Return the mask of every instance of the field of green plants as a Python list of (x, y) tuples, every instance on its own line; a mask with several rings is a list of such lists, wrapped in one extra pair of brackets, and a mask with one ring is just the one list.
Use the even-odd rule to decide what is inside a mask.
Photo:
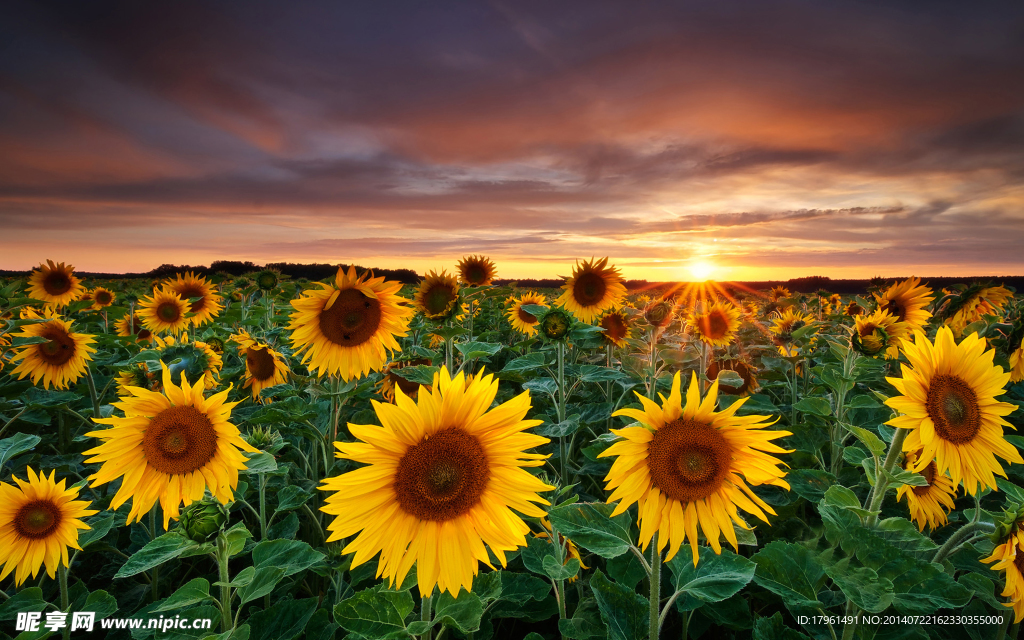
[[(46, 262), (30, 275), (0, 280), (0, 628), (3, 637), (309, 639), (610, 639), (680, 638), (777, 640), (1016, 639), (1024, 604), (1024, 443), (1014, 430), (1024, 424), (1024, 302), (998, 281), (938, 290), (919, 280), (877, 280), (861, 296), (688, 284), (629, 291), (608, 260), (577, 263), (562, 289), (533, 291), (492, 284), (494, 264), (473, 255), (410, 286), (347, 267), (321, 283), (288, 278), (270, 269), (241, 276), (184, 273), (163, 280), (81, 278), (68, 265)], [(71, 627), (76, 613), (93, 612), (92, 629)]]

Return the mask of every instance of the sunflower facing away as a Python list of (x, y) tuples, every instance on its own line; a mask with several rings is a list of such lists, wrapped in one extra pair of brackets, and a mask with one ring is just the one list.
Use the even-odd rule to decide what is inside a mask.
[(702, 402), (696, 374), (692, 372), (684, 406), (681, 394), (681, 376), (676, 372), (668, 399), (660, 394), (662, 406), (637, 393), (644, 409), (626, 408), (613, 413), (635, 419), (639, 424), (611, 431), (624, 439), (612, 445), (598, 457), (618, 456), (606, 477), (607, 489), (614, 490), (608, 499), (609, 503), (619, 501), (612, 515), (622, 513), (634, 503), (638, 503), (641, 543), (645, 548), (659, 531), (658, 551), (671, 544), (666, 562), (674, 556), (687, 538), (693, 551), (693, 563), (697, 564), (698, 523), (714, 552), (721, 553), (720, 534), (738, 551), (734, 525), (750, 529), (736, 511), (739, 507), (767, 523), (766, 513), (776, 513), (747, 486), (767, 484), (790, 489), (779, 466), (785, 463), (767, 453), (790, 453), (770, 441), (791, 434), (786, 431), (766, 431), (768, 416), (735, 416), (736, 412), (748, 399), (739, 399), (724, 411), (715, 411), (718, 391), (718, 381), (713, 382)]
[(80, 519), (96, 514), (97, 510), (89, 510), (90, 502), (77, 499), (80, 490), (73, 488), (65, 489), (65, 479), (55, 483), (55, 470), (48, 477), (27, 467), (27, 482), (12, 476), (17, 486), (0, 482), (0, 559), (4, 564), (0, 581), (16, 569), (15, 582), (18, 587), (30, 576), (34, 579), (45, 561), (47, 575), (53, 579), (59, 566), (69, 567), (68, 545), (78, 550), (78, 531), (91, 529)]
[(906, 324), (910, 332), (923, 328), (932, 314), (924, 308), (934, 299), (930, 288), (920, 284), (920, 279), (915, 277), (895, 284), (880, 294), (874, 294), (879, 308), (886, 310), (901, 322)]
[(953, 329), (955, 335), (959, 336), (968, 325), (981, 319), (986, 315), (996, 315), (1014, 295), (1010, 290), (1002, 286), (985, 287), (977, 285), (968, 289), (956, 302), (958, 309), (944, 322)]
[(849, 302), (844, 311), (845, 314), (852, 317), (863, 314), (864, 310), (855, 300)]
[(759, 387), (753, 366), (744, 361), (736, 359), (725, 359), (715, 361), (709, 364), (705, 374), (709, 380), (715, 380), (722, 371), (728, 370), (737, 373), (743, 380), (743, 384), (737, 387), (724, 384), (720, 384), (720, 391), (733, 395), (744, 396), (754, 392)]
[(457, 265), (459, 272), (459, 278), (462, 283), (468, 286), (477, 286), (490, 285), (496, 274), (496, 269), (494, 264), (488, 257), (476, 255), (472, 255), (463, 258)]
[(288, 366), (282, 354), (271, 348), (268, 344), (258, 342), (243, 329), (239, 334), (231, 336), (231, 340), (237, 344), (239, 355), (245, 359), (245, 381), (243, 388), (251, 388), (253, 399), (260, 402), (270, 402), (270, 398), (263, 398), (260, 394), (263, 389), (285, 383), (289, 373)]
[(433, 271), (428, 271), (420, 282), (414, 297), (415, 305), (425, 318), (438, 322), (443, 322), (455, 316), (460, 310), (460, 287), (455, 276), (442, 269), (440, 273)]
[(131, 498), (132, 506), (126, 522), (139, 521), (160, 500), (165, 531), (171, 518), (178, 519), (181, 505), (202, 499), (207, 488), (223, 505), (231, 501), (238, 482), (238, 471), (246, 468), (246, 459), (240, 450), (254, 453), (258, 451), (243, 440), (236, 426), (230, 422), (231, 411), (239, 402), (226, 402), (229, 389), (205, 398), (203, 382), (198, 381), (192, 386), (183, 374), (180, 386), (174, 385), (168, 367), (163, 367), (162, 394), (137, 387), (129, 387), (130, 396), (121, 397), (113, 406), (123, 411), (125, 417), (93, 418), (94, 422), (111, 426), (110, 428), (85, 434), (103, 440), (102, 444), (83, 453), (88, 456), (87, 463), (102, 463), (101, 468), (89, 478), (94, 487), (123, 477), (122, 483), (108, 508), (115, 510)]
[[(782, 355), (787, 356), (796, 355), (798, 350), (792, 345), (794, 332), (804, 327), (813, 319), (809, 316), (790, 308), (775, 312), (770, 330), (774, 335), (773, 340)], [(817, 333), (816, 329), (811, 333)]]
[(1007, 533), (1007, 537), (996, 546), (990, 556), (980, 559), (985, 563), (996, 562), (990, 567), (994, 571), (1005, 571), (1005, 587), (1000, 595), (1008, 597), (1009, 601), (1003, 605), (1014, 610), (1014, 623), (1019, 623), (1024, 617), (1024, 529), (1020, 523), (1014, 523)]
[(145, 363), (135, 363), (117, 371), (115, 378), (119, 394), (131, 394), (127, 387), (139, 387), (154, 390), (158, 390), (159, 385), (153, 384), (155, 373), (150, 373)]
[(772, 288), (768, 293), (768, 297), (771, 302), (778, 302), (783, 299), (792, 297), (792, 293), (785, 287), (780, 285)]
[(1019, 382), (1024, 379), (1024, 339), (1022, 339), (1020, 346), (1009, 355), (1009, 362), (1011, 369), (1011, 382)]
[(995, 397), (1002, 394), (1011, 375), (993, 363), (994, 349), (985, 350), (986, 342), (973, 333), (957, 345), (949, 328), (944, 326), (939, 328), (934, 345), (923, 333), (916, 333), (914, 342), (903, 339), (903, 351), (911, 366), (901, 365), (903, 378), (886, 378), (901, 395), (886, 400), (885, 404), (903, 414), (885, 423), (892, 426), (911, 430), (904, 441), (903, 451), (921, 451), (912, 471), (921, 472), (934, 458), (938, 475), (948, 472), (955, 487), (962, 481), (967, 492), (974, 496), (979, 487), (995, 489), (995, 474), (1006, 476), (995, 455), (1013, 463), (1024, 463), (1018, 451), (1003, 437), (1003, 426), (1011, 426), (1002, 418), (1016, 409), (1015, 405), (997, 401)]
[(117, 295), (113, 292), (98, 285), (91, 293), (91, 297), (94, 306), (90, 307), (94, 310), (101, 310), (112, 305)]
[(143, 343), (152, 341), (154, 333), (145, 327), (142, 319), (137, 315), (127, 314), (113, 323), (118, 336), (127, 337), (134, 335), (137, 342)]
[(342, 552), (354, 552), (353, 568), (379, 555), (377, 577), (386, 576), (392, 585), (400, 584), (415, 563), (420, 594), (427, 597), (436, 586), (456, 596), (461, 588), (470, 590), (480, 562), (492, 567), (486, 546), (504, 567), (507, 553), (525, 545), (529, 528), (513, 510), (540, 519), (546, 514), (533, 503), (550, 504), (537, 493), (553, 489), (524, 468), (542, 465), (547, 455), (525, 452), (550, 440), (524, 431), (542, 422), (524, 419), (531, 405), (528, 391), (492, 409), (499, 383), (490, 375), (478, 375), (469, 383), (461, 372), (453, 380), (443, 367), (435, 376), (431, 390), (421, 388), (415, 402), (397, 388), (395, 405), (371, 401), (381, 426), (348, 424), (349, 431), (357, 442), (335, 442), (339, 457), (368, 465), (325, 481), (320, 489), (333, 492), (320, 510), (337, 517), (331, 522), (329, 542), (355, 536)]
[(302, 354), (302, 362), (318, 375), (339, 375), (346, 381), (383, 368), (389, 351), (401, 351), (396, 338), (405, 336), (409, 322), (414, 313), (399, 295), (401, 283), (371, 277), (368, 271), (357, 277), (354, 266), (346, 272), (340, 267), (333, 284), (315, 283), (322, 289), (306, 291), (291, 303), (295, 310), (290, 317), (291, 342), (296, 354)]
[(546, 305), (547, 301), (543, 295), (533, 292), (527, 292), (518, 298), (510, 296), (509, 300), (511, 307), (506, 315), (510, 323), (515, 330), (529, 337), (535, 335), (537, 331), (538, 318), (522, 309), (523, 305)]
[[(416, 358), (409, 360), (398, 360), (388, 363), (381, 372), (383, 377), (375, 387), (378, 393), (388, 402), (394, 402), (395, 395), (394, 391), (396, 387), (401, 389), (406, 396), (415, 397), (420, 385), (397, 374), (396, 371), (412, 366), (430, 365), (431, 361), (426, 358)], [(427, 387), (429, 392), (429, 384)]]
[(604, 329), (602, 337), (605, 344), (621, 348), (626, 346), (626, 340), (631, 337), (631, 323), (629, 317), (621, 309), (604, 313), (598, 321), (598, 326)]
[(155, 289), (153, 295), (140, 299), (138, 315), (142, 320), (144, 328), (156, 334), (162, 334), (166, 333), (175, 334), (183, 332), (189, 325), (189, 320), (186, 316), (189, 310), (189, 304), (176, 293), (166, 288)]
[(697, 337), (706, 344), (713, 346), (726, 346), (732, 343), (740, 324), (740, 312), (733, 305), (722, 302), (715, 302), (699, 313), (692, 313), (689, 319), (689, 323)]
[(194, 315), (190, 318), (190, 322), (197, 327), (213, 320), (223, 310), (222, 297), (216, 293), (212, 284), (207, 281), (205, 277), (198, 276), (191, 272), (184, 274), (177, 274), (174, 280), (168, 280), (163, 287), (177, 294), (184, 300), (195, 298), (200, 298), (191, 304), (189, 310)]
[[(937, 473), (935, 462), (933, 461), (919, 472), (928, 482), (928, 486), (919, 486), (901, 485), (897, 491), (897, 502), (906, 497), (911, 518), (922, 532), (926, 526), (934, 530), (947, 524), (947, 513), (955, 507), (953, 500), (956, 494), (956, 489), (948, 475)], [(903, 467), (909, 471), (917, 464), (919, 452), (907, 452)]]
[(851, 337), (851, 343), (854, 349), (867, 356), (876, 357), (883, 355), (887, 359), (898, 359), (900, 339), (908, 336), (907, 324), (899, 322), (897, 318), (884, 309), (877, 309), (869, 315), (859, 315), (854, 318), (855, 323)]
[[(212, 389), (217, 384), (223, 363), (222, 357), (203, 341), (190, 342), (188, 335), (182, 335), (178, 340), (172, 336), (156, 337), (154, 346), (160, 353), (160, 360), (169, 365), (174, 372), (181, 370), (188, 376), (194, 378), (202, 377), (206, 390)], [(178, 374), (174, 373), (173, 378), (177, 379)]]
[(91, 354), (97, 351), (92, 345), (96, 339), (90, 335), (72, 332), (72, 322), (48, 314), (48, 321), (24, 325), (21, 332), (12, 335), (16, 337), (33, 338), (44, 338), (45, 342), (23, 346), (12, 357), (11, 362), (20, 362), (10, 375), (18, 374), (19, 380), (31, 375), (32, 383), (38, 385), (41, 379), (44, 388), (68, 389), (69, 385), (77, 382), (87, 371), (87, 362), (92, 360)]
[(28, 296), (35, 299), (40, 300), (53, 307), (63, 307), (74, 301), (78, 300), (86, 290), (79, 279), (74, 274), (74, 267), (63, 263), (55, 263), (51, 260), (47, 260), (31, 273), (29, 280)]
[(584, 261), (575, 265), (572, 276), (566, 278), (566, 284), (561, 287), (564, 291), (555, 303), (564, 307), (584, 323), (592, 323), (603, 311), (618, 306), (627, 292), (619, 271), (616, 267), (607, 267), (608, 257), (598, 260)]

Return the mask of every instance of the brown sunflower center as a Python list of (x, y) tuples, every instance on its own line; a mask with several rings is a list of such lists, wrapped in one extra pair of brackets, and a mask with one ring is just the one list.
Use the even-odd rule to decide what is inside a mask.
[(142, 327), (137, 327), (136, 331), (137, 339), (140, 340), (149, 340), (152, 338), (152, 334), (149, 330)]
[(24, 504), (17, 512), (13, 520), (15, 531), (22, 537), (32, 539), (44, 539), (52, 535), (62, 522), (62, 514), (60, 509), (52, 500), (40, 499)]
[(112, 301), (112, 297), (110, 292), (106, 291), (99, 291), (94, 294), (94, 298), (95, 302), (101, 305), (109, 305)]
[(889, 301), (884, 308), (892, 315), (898, 318), (901, 322), (905, 320), (906, 309), (895, 299)]
[(919, 472), (926, 480), (929, 484), (926, 486), (913, 486), (913, 492), (919, 496), (926, 495), (929, 491), (934, 482), (937, 469), (935, 462), (933, 461), (922, 470)]
[(203, 289), (196, 285), (191, 284), (187, 284), (176, 289), (176, 293), (183, 299), (200, 298), (200, 299), (192, 303), (190, 309), (191, 313), (196, 313), (204, 308), (206, 300), (206, 294)]
[(325, 337), (336, 344), (348, 347), (352, 347), (365, 343), (373, 337), (381, 324), (382, 316), (381, 303), (374, 297), (369, 297), (357, 289), (350, 288), (340, 291), (333, 305), (323, 310), (319, 317), (319, 327)]
[(980, 409), (975, 391), (959, 377), (946, 374), (940, 374), (933, 377), (928, 390), (926, 403), (927, 413), (932, 420), (937, 434), (945, 440), (953, 444), (964, 444), (973, 440), (979, 432), (981, 424)]
[(436, 315), (444, 313), (449, 310), (450, 305), (456, 297), (455, 293), (449, 285), (442, 283), (434, 285), (427, 291), (423, 297), (424, 308), (429, 315)]
[(72, 287), (72, 281), (68, 274), (61, 271), (52, 271), (46, 275), (43, 281), (43, 288), (49, 295), (58, 296), (68, 292)]
[(621, 316), (615, 314), (604, 316), (601, 322), (601, 326), (605, 329), (605, 338), (614, 341), (621, 341), (626, 337), (627, 328)]
[(691, 420), (677, 419), (658, 429), (648, 446), (648, 462), (653, 483), (660, 491), (684, 504), (705, 498), (716, 492), (725, 480), (731, 465), (732, 452), (731, 447), (719, 431), (708, 424)]
[(711, 339), (722, 339), (728, 332), (729, 325), (727, 320), (721, 312), (717, 310), (712, 312), (707, 316), (702, 318), (701, 329), (705, 336)]
[(164, 301), (159, 304), (156, 309), (156, 315), (162, 322), (169, 323), (173, 323), (179, 321), (182, 316), (181, 310), (177, 303), (173, 301)]
[(538, 320), (534, 315), (527, 312), (520, 306), (518, 309), (517, 313), (519, 320), (525, 323), (530, 325), (535, 324)]
[(467, 283), (473, 286), (483, 285), (487, 279), (487, 271), (481, 264), (471, 264), (465, 269), (464, 277)]
[(76, 346), (72, 337), (61, 327), (49, 322), (40, 335), (48, 341), (38, 345), (38, 356), (49, 365), (60, 366), (72, 359), (76, 352)]
[(708, 367), (706, 374), (710, 380), (715, 380), (721, 371), (726, 370), (735, 371), (743, 380), (743, 385), (736, 387), (724, 384), (720, 384), (720, 390), (726, 393), (739, 395), (747, 391), (750, 387), (752, 381), (750, 368), (743, 361), (737, 360), (724, 360), (711, 363)]
[(399, 505), (405, 512), (422, 520), (442, 522), (461, 516), (477, 504), (487, 486), (490, 476), (489, 465), (484, 451), (478, 439), (459, 427), (451, 427), (440, 431), (419, 443), (410, 447), (399, 462), (394, 485)]
[(1018, 552), (1015, 557), (1014, 561), (1014, 565), (1017, 569), (1019, 573), (1024, 574), (1024, 553), (1020, 553)]
[(246, 352), (246, 363), (251, 377), (259, 381), (271, 379), (275, 373), (275, 362), (273, 356), (266, 347), (249, 347)]
[(206, 465), (216, 454), (218, 437), (213, 425), (206, 414), (194, 406), (170, 406), (152, 418), (144, 434), (142, 446), (148, 464), (161, 472), (173, 475), (181, 475), (195, 471)]
[(596, 305), (602, 301), (605, 295), (607, 288), (606, 282), (600, 274), (588, 271), (578, 276), (573, 285), (573, 296), (576, 302), (582, 306), (587, 307)]

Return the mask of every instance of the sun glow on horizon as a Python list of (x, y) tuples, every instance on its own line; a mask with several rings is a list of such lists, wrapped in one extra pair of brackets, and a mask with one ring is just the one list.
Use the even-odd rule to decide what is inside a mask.
[(687, 268), (694, 281), (701, 282), (711, 279), (712, 274), (716, 271), (716, 266), (706, 259), (699, 259), (689, 264)]

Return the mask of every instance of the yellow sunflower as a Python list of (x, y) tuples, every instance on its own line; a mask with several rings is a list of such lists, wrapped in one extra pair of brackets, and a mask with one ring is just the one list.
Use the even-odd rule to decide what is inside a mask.
[(101, 310), (112, 305), (116, 297), (115, 293), (98, 285), (91, 293), (91, 297), (94, 306), (90, 307), (94, 310)]
[(188, 335), (182, 335), (178, 340), (172, 336), (156, 337), (154, 346), (160, 353), (160, 361), (170, 364), (180, 362), (185, 372), (195, 377), (202, 376), (206, 390), (216, 387), (223, 364), (222, 357), (203, 341), (190, 342)]
[[(897, 491), (897, 502), (906, 497), (911, 518), (922, 532), (926, 526), (934, 530), (947, 524), (947, 513), (955, 507), (953, 499), (956, 494), (956, 489), (948, 475), (937, 473), (935, 462), (933, 461), (920, 472), (928, 482), (928, 486), (919, 486), (901, 485)], [(912, 470), (917, 463), (920, 452), (907, 452), (903, 465), (905, 469)]]
[(472, 255), (463, 258), (457, 265), (460, 275), (460, 281), (467, 286), (477, 286), (490, 285), (496, 274), (495, 264), (488, 257), (476, 255)]
[(684, 407), (681, 394), (681, 376), (676, 372), (668, 399), (661, 394), (662, 406), (637, 393), (644, 409), (625, 408), (614, 413), (636, 419), (639, 424), (611, 431), (624, 439), (612, 445), (598, 457), (617, 456), (606, 478), (608, 489), (613, 491), (607, 502), (619, 502), (612, 515), (622, 513), (634, 503), (638, 503), (641, 543), (645, 548), (659, 531), (658, 551), (671, 544), (666, 562), (675, 556), (685, 539), (689, 540), (693, 553), (693, 563), (697, 564), (698, 523), (716, 554), (721, 552), (720, 534), (738, 551), (738, 541), (733, 527), (750, 528), (738, 514), (737, 506), (768, 523), (766, 512), (775, 516), (774, 511), (747, 486), (765, 484), (790, 489), (779, 466), (785, 463), (766, 453), (790, 453), (770, 441), (791, 434), (786, 431), (761, 430), (772, 423), (767, 416), (735, 416), (736, 412), (748, 399), (739, 399), (724, 411), (715, 411), (718, 391), (718, 381), (713, 382), (702, 402), (696, 373), (692, 373)]
[[(806, 326), (814, 318), (790, 308), (780, 311), (776, 311), (773, 315), (770, 331), (773, 335), (773, 341), (783, 356), (789, 356), (796, 355), (798, 351), (793, 343), (793, 332)], [(815, 329), (811, 334), (818, 333)]]
[(460, 305), (459, 301), (460, 287), (454, 275), (450, 275), (443, 269), (440, 273), (429, 271), (421, 281), (415, 295), (415, 304), (424, 317), (438, 322), (448, 320), (460, 311)]
[(55, 263), (48, 259), (46, 264), (42, 264), (32, 272), (29, 278), (29, 286), (28, 293), (29, 297), (45, 302), (47, 306), (62, 307), (78, 299), (86, 290), (79, 279), (74, 274), (74, 267), (63, 263)]
[(68, 545), (78, 550), (78, 531), (91, 529), (80, 519), (96, 514), (97, 510), (88, 509), (90, 502), (78, 500), (79, 488), (65, 488), (65, 479), (55, 483), (55, 470), (48, 477), (27, 467), (27, 482), (12, 476), (17, 486), (0, 482), (0, 559), (4, 564), (0, 581), (16, 569), (15, 584), (19, 587), (30, 575), (34, 579), (45, 561), (47, 575), (53, 579), (59, 566), (69, 567)]
[(239, 402), (227, 402), (228, 389), (206, 398), (203, 384), (200, 380), (191, 386), (183, 374), (180, 386), (174, 384), (169, 369), (163, 366), (162, 394), (137, 387), (129, 387), (130, 396), (121, 397), (113, 406), (123, 411), (125, 417), (93, 418), (94, 422), (108, 425), (112, 428), (86, 433), (105, 442), (83, 453), (88, 456), (87, 463), (102, 463), (101, 468), (89, 478), (94, 487), (123, 477), (122, 483), (108, 508), (115, 511), (131, 497), (132, 506), (126, 522), (139, 521), (159, 500), (162, 509), (164, 529), (168, 528), (169, 520), (180, 516), (180, 507), (202, 499), (207, 488), (223, 505), (231, 501), (238, 482), (238, 471), (246, 468), (246, 458), (239, 450), (258, 452), (241, 438), (238, 428), (230, 422), (230, 413)]
[(342, 552), (354, 552), (353, 568), (379, 555), (377, 576), (386, 576), (392, 585), (400, 584), (415, 563), (420, 594), (428, 596), (436, 586), (456, 596), (461, 588), (470, 590), (480, 562), (492, 567), (486, 546), (504, 567), (507, 553), (525, 545), (529, 528), (513, 510), (538, 519), (546, 514), (533, 503), (550, 504), (537, 493), (553, 489), (523, 468), (543, 465), (546, 455), (525, 452), (550, 440), (524, 431), (542, 422), (524, 419), (532, 404), (527, 391), (492, 409), (499, 385), (492, 375), (478, 375), (469, 384), (461, 372), (453, 380), (445, 368), (435, 375), (430, 393), (421, 389), (415, 402), (397, 388), (395, 405), (371, 401), (382, 426), (348, 424), (356, 442), (336, 442), (337, 456), (367, 465), (354, 471), (325, 480), (320, 489), (333, 492), (320, 510), (337, 517), (330, 523), (328, 542), (356, 536)]
[(138, 317), (142, 319), (143, 327), (155, 334), (167, 333), (176, 334), (186, 330), (189, 324), (189, 320), (186, 315), (190, 306), (177, 293), (165, 288), (154, 290), (153, 296), (140, 299)]
[(691, 313), (689, 320), (689, 324), (699, 339), (706, 344), (713, 346), (726, 346), (732, 343), (740, 324), (740, 312), (733, 305), (722, 302), (717, 302), (707, 306), (701, 313)]
[(604, 329), (602, 337), (605, 344), (621, 348), (626, 346), (626, 340), (631, 337), (631, 325), (630, 318), (621, 310), (613, 310), (605, 313), (601, 316), (597, 325)]
[(44, 338), (46, 342), (22, 346), (11, 358), (11, 362), (20, 362), (10, 375), (18, 374), (19, 380), (31, 375), (32, 383), (38, 385), (41, 379), (45, 388), (49, 388), (51, 384), (57, 389), (66, 389), (72, 384), (76, 383), (87, 371), (87, 362), (92, 360), (91, 354), (97, 351), (92, 345), (96, 339), (91, 335), (72, 332), (72, 322), (48, 314), (45, 322), (23, 325), (21, 333), (12, 334), (16, 337), (33, 338)]
[(996, 315), (1013, 296), (1012, 292), (1003, 286), (996, 287), (984, 287), (971, 292), (959, 304), (959, 309), (950, 317), (945, 320), (945, 324), (949, 325), (958, 337), (969, 324), (980, 320), (986, 315)]
[[(406, 367), (432, 364), (430, 359), (422, 358), (415, 358), (410, 360), (399, 360), (388, 363), (381, 372), (383, 377), (376, 387), (377, 392), (388, 402), (394, 402), (395, 397), (394, 388), (401, 388), (404, 394), (415, 399), (421, 384), (410, 381), (395, 372)], [(426, 384), (426, 390), (430, 392), (430, 386)]]
[(114, 322), (115, 330), (118, 336), (125, 337), (135, 336), (136, 342), (145, 343), (152, 342), (153, 337), (153, 333), (145, 327), (142, 319), (137, 315), (126, 314), (126, 315)]
[(198, 276), (191, 272), (184, 274), (177, 274), (174, 280), (168, 280), (163, 287), (173, 292), (186, 301), (192, 298), (200, 298), (191, 304), (189, 311), (194, 315), (189, 319), (193, 325), (198, 327), (216, 318), (223, 309), (222, 298), (214, 289), (213, 285), (207, 281), (205, 277)]
[(864, 313), (864, 309), (855, 301), (850, 301), (846, 307), (844, 312), (848, 316), (853, 317)]
[(296, 354), (302, 354), (302, 362), (319, 375), (340, 375), (345, 381), (382, 369), (390, 352), (402, 349), (395, 338), (405, 336), (413, 311), (398, 294), (402, 287), (401, 283), (374, 278), (368, 271), (357, 277), (354, 266), (346, 273), (340, 267), (333, 284), (315, 283), (322, 289), (306, 291), (291, 303), (296, 311), (290, 315), (291, 342)]
[(710, 363), (706, 371), (706, 375), (709, 380), (716, 380), (720, 372), (727, 370), (735, 372), (743, 379), (743, 383), (739, 387), (723, 384), (719, 385), (720, 391), (733, 395), (745, 396), (756, 391), (759, 385), (753, 367), (745, 361), (736, 359), (722, 359)]
[(903, 378), (886, 378), (901, 395), (886, 400), (885, 404), (904, 415), (888, 420), (887, 425), (910, 430), (903, 444), (903, 452), (923, 450), (912, 470), (919, 472), (935, 459), (939, 475), (949, 472), (955, 487), (962, 481), (967, 492), (975, 496), (978, 487), (996, 489), (995, 474), (1006, 476), (995, 455), (1013, 463), (1024, 463), (1016, 448), (1004, 439), (1002, 427), (1011, 425), (1002, 418), (1016, 409), (1015, 405), (997, 401), (995, 397), (1002, 394), (1011, 375), (993, 363), (994, 349), (985, 350), (986, 342), (973, 333), (957, 345), (949, 328), (944, 326), (939, 328), (934, 344), (922, 333), (916, 332), (914, 342), (903, 339), (903, 351), (911, 366), (901, 365)]
[[(239, 355), (245, 359), (245, 381), (243, 388), (251, 388), (253, 399), (260, 402), (271, 402), (270, 398), (263, 398), (260, 394), (263, 389), (285, 383), (288, 377), (289, 371), (288, 366), (282, 354), (271, 348), (268, 344), (258, 342), (243, 329), (240, 333), (229, 338), (238, 345)], [(215, 353), (211, 347), (209, 353)]]
[(546, 305), (546, 300), (544, 296), (538, 293), (530, 291), (519, 297), (510, 297), (509, 300), (511, 307), (507, 313), (506, 316), (515, 330), (527, 336), (532, 336), (536, 334), (537, 330), (538, 319), (533, 315), (528, 313), (522, 309), (523, 305)]
[(932, 314), (924, 308), (933, 301), (932, 290), (928, 287), (920, 284), (920, 279), (915, 277), (893, 285), (881, 294), (875, 294), (876, 301), (879, 307), (897, 317), (898, 321), (906, 324), (910, 332), (923, 328), (927, 323)]
[(572, 276), (566, 278), (566, 284), (561, 287), (564, 291), (554, 303), (564, 307), (583, 322), (590, 323), (604, 311), (618, 306), (627, 293), (618, 268), (607, 266), (608, 257), (599, 260), (584, 261), (575, 265)]
[(1011, 369), (1011, 382), (1017, 383), (1024, 379), (1024, 339), (1022, 339), (1020, 346), (1009, 355), (1009, 362)]
[(894, 359), (899, 357), (899, 346), (900, 339), (908, 336), (908, 329), (905, 323), (899, 322), (897, 318), (884, 309), (877, 309), (868, 316), (859, 315), (854, 318), (855, 325), (851, 337), (851, 345), (859, 352), (872, 357), (877, 357), (884, 354), (885, 359)]
[(783, 299), (792, 297), (792, 293), (785, 287), (780, 285), (769, 290), (768, 297), (771, 302), (778, 302)]
[(129, 366), (118, 371), (115, 376), (119, 395), (130, 394), (128, 387), (139, 387), (151, 390), (158, 390), (159, 385), (153, 383), (155, 374), (149, 372), (147, 365), (144, 363), (137, 363), (133, 366)]
[(995, 547), (991, 555), (981, 559), (981, 562), (988, 563), (996, 562), (990, 567), (994, 571), (1005, 571), (1005, 587), (1000, 595), (1007, 597), (1011, 600), (1003, 605), (1014, 610), (1014, 623), (1019, 623), (1024, 617), (1024, 530), (1019, 523), (1015, 523), (1009, 532), (1007, 538)]

